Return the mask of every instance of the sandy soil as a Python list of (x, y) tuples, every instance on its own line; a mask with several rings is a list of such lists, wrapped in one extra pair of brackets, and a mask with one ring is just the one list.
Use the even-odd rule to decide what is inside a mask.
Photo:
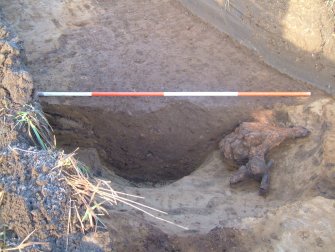
[(232, 1), (222, 0), (202, 0), (198, 1), (186, 0), (181, 0), (184, 6), (203, 19), (242, 43), (262, 56), (263, 60), (267, 63), (280, 71), (300, 80), (306, 81), (325, 91), (334, 95), (335, 93), (335, 78), (334, 74), (335, 66), (335, 11), (335, 5), (332, 5), (330, 1), (318, 0), (307, 0), (301, 1), (289, 0), (285, 1), (251, 0), (236, 0)]

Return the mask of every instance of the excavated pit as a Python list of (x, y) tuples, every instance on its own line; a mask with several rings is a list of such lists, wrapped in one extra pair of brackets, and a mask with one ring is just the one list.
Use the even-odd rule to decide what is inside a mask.
[[(153, 112), (139, 112), (134, 115), (128, 113), (112, 111), (107, 108), (53, 104), (42, 102), (43, 107), (55, 131), (58, 146), (70, 152), (79, 147), (82, 159), (88, 161), (85, 156), (88, 149), (99, 154), (90, 161), (97, 175), (102, 175), (102, 167), (95, 167), (94, 159), (98, 158), (105, 168), (133, 182), (164, 183), (177, 180), (193, 172), (202, 164), (209, 154), (218, 149), (218, 143), (225, 135), (229, 133), (241, 122), (254, 120), (255, 115), (261, 110), (260, 105), (253, 107), (240, 106), (203, 108), (188, 101), (179, 101)], [(288, 123), (287, 112), (279, 111), (274, 114), (276, 122), (284, 125)]]
[(71, 152), (79, 146), (81, 150), (94, 149), (99, 155), (100, 159), (103, 164), (118, 175), (135, 182), (150, 182), (154, 183), (171, 181), (179, 179), (189, 174), (199, 166), (210, 152), (217, 148), (218, 141), (223, 134), (234, 128), (241, 118), (250, 118), (247, 111), (242, 112), (214, 109), (210, 111), (189, 102), (179, 101), (178, 103), (172, 104), (153, 112), (138, 112), (135, 116), (128, 113), (111, 111), (110, 109), (78, 106), (54, 105), (43, 103), (44, 111), (49, 115), (50, 121), (55, 130), (58, 146)]
[[(78, 147), (82, 150), (88, 149), (95, 150), (98, 154), (100, 160), (106, 167), (120, 176), (135, 182), (149, 182), (153, 183), (173, 181), (181, 178), (197, 169), (210, 153), (217, 148), (218, 143), (223, 136), (231, 131), (242, 121), (252, 120), (252, 114), (256, 108), (250, 108), (235, 106), (231, 108), (204, 108), (186, 101), (178, 101), (178, 102), (149, 113), (142, 112), (132, 115), (128, 113), (111, 111), (110, 109), (67, 105), (58, 105), (42, 103), (44, 110), (49, 116), (50, 122), (55, 130), (58, 146), (70, 152)], [(283, 122), (287, 119), (279, 113), (278, 120)], [(97, 166), (97, 173), (102, 173)]]
[[(321, 92), (306, 83), (294, 80), (265, 65), (259, 57), (191, 14), (178, 1), (140, 1), (135, 4), (131, 2), (97, 1), (87, 0), (83, 1), (54, 1), (51, 5), (47, 0), (38, 5), (22, 1), (0, 2), (7, 19), (12, 22), (20, 36), (24, 41), (27, 52), (28, 65), (34, 78), (35, 88), (41, 91), (101, 91), (105, 90), (122, 91), (210, 91), (226, 90), (239, 91), (261, 90), (312, 91), (314, 97), (323, 96)], [(304, 99), (272, 98), (185, 98), (180, 99), (146, 98), (116, 98), (42, 99), (44, 110), (54, 116), (53, 124), (57, 132), (59, 146), (74, 150), (78, 146), (85, 148), (96, 148), (104, 164), (123, 177), (136, 181), (149, 181), (154, 182), (179, 179), (195, 170), (216, 146), (220, 138), (235, 127), (238, 123), (249, 119), (252, 112), (264, 107), (270, 108), (277, 104), (300, 104)]]
[[(44, 0), (37, 4), (33, 1), (0, 1), (3, 13), (23, 40), (26, 49), (27, 63), (35, 82), (35, 88), (39, 91), (179, 91), (245, 91), (260, 90), (311, 91), (313, 96), (309, 98), (99, 98), (41, 98), (42, 106), (55, 130), (58, 146), (70, 152), (80, 146), (79, 156), (98, 176), (111, 179), (116, 189), (147, 197), (145, 203), (169, 213), (169, 218), (181, 225), (188, 226), (190, 230), (185, 231), (167, 224), (161, 223), (121, 206), (110, 210), (113, 218), (104, 220), (112, 234), (113, 244), (121, 251), (158, 251), (162, 250), (203, 251), (211, 249), (218, 251), (232, 248), (256, 248), (261, 245), (268, 249), (285, 247), (302, 249), (329, 248), (335, 243), (333, 232), (326, 223), (335, 223), (332, 216), (334, 192), (334, 103), (333, 98), (307, 83), (295, 80), (268, 66), (255, 54), (191, 14), (178, 1), (114, 1), (100, 0), (50, 1)], [(218, 142), (240, 123), (246, 121), (270, 119), (282, 126), (302, 125), (312, 132), (307, 138), (287, 141), (268, 155), (275, 163), (271, 177), (270, 194), (265, 198), (258, 195), (258, 182), (246, 181), (235, 187), (229, 187), (229, 178), (233, 173), (230, 166), (223, 161), (218, 151)], [(301, 232), (308, 232), (308, 237), (301, 240)], [(272, 225), (265, 225), (271, 220)], [(303, 242), (308, 239), (308, 246)], [(319, 238), (323, 241), (322, 247)]]

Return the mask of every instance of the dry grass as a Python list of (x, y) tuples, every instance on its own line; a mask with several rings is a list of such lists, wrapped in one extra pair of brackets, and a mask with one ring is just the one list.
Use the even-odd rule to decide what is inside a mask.
[(176, 224), (172, 222), (154, 215), (152, 212), (164, 214), (168, 214), (167, 213), (138, 202), (134, 199), (145, 199), (142, 197), (138, 196), (116, 191), (111, 186), (109, 181), (99, 179), (91, 177), (87, 169), (83, 169), (84, 165), (75, 159), (75, 152), (68, 155), (64, 155), (57, 165), (54, 169), (58, 168), (65, 178), (66, 183), (71, 187), (74, 193), (71, 197), (68, 216), (68, 222), (67, 233), (75, 232), (78, 227), (84, 234), (88, 230), (97, 230), (98, 225), (105, 226), (100, 216), (106, 216), (108, 213), (107, 206), (114, 206), (120, 203), (124, 204), (142, 212), (154, 218), (187, 230), (187, 228)]
[(19, 245), (12, 247), (8, 247), (6, 246), (3, 248), (0, 247), (0, 252), (15, 251), (20, 251), (20, 252), (29, 247), (36, 245), (48, 245), (48, 243), (44, 242), (30, 242), (28, 241), (31, 236), (35, 231), (36, 230), (33, 230)]
[(6, 117), (7, 117), (9, 113), (8, 114), (9, 108), (9, 103), (6, 97), (4, 97), (1, 101), (0, 115), (3, 119), (2, 118), (4, 125), (6, 122)]
[(1, 206), (4, 196), (4, 191), (0, 191), (0, 204)]
[(225, 0), (225, 10), (230, 10), (230, 5), (231, 7), (230, 1), (231, 0)]

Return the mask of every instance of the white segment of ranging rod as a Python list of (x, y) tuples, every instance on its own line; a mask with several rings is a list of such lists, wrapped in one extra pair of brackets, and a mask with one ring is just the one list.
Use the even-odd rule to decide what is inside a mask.
[(59, 97), (71, 96), (71, 97), (75, 96), (82, 97), (87, 97), (92, 96), (92, 92), (38, 92), (38, 96), (45, 97), (50, 97), (54, 96)]
[(164, 92), (164, 96), (196, 96), (200, 97), (219, 96), (238, 96), (238, 92)]

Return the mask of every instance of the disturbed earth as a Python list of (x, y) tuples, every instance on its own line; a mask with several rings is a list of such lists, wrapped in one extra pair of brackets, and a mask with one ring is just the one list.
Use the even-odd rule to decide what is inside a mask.
[[(284, 251), (331, 251), (335, 242), (335, 182), (335, 102), (332, 96), (307, 83), (295, 80), (266, 65), (256, 54), (197, 18), (176, 1), (110, 1), (104, 0), (44, 1), (14, 1), (0, 1), (2, 13), (0, 31), (0, 96), (0, 251), (19, 245), (25, 238), (33, 244), (26, 249), (33, 251)], [(85, 163), (84, 168), (90, 181), (110, 180), (114, 191), (135, 195), (135, 201), (165, 212), (150, 216), (125, 204), (94, 204), (94, 209), (103, 206), (107, 214), (101, 217), (98, 227), (92, 228), (87, 218), (83, 223), (71, 221), (80, 216), (87, 216), (85, 204), (79, 204), (80, 198), (67, 181), (70, 170), (62, 170), (68, 157), (61, 149), (69, 153), (79, 147), (77, 158)], [(239, 91), (264, 90), (312, 91), (312, 98), (175, 98), (62, 99), (37, 99), (34, 91), (219, 91)], [(31, 110), (40, 115), (43, 109), (53, 127), (58, 148), (41, 146), (30, 126), (20, 124), (19, 116)], [(266, 184), (267, 194), (263, 197), (258, 195), (259, 181), (246, 179), (235, 185), (230, 185), (236, 171), (236, 164), (267, 168), (269, 160), (273, 161), (270, 172), (271, 182)]]

